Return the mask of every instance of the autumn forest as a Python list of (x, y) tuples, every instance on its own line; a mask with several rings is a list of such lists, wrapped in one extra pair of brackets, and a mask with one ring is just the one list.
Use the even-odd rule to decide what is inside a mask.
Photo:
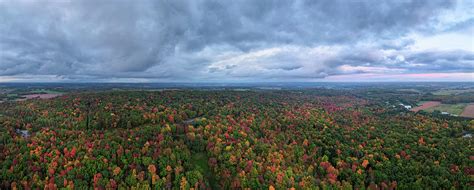
[(472, 187), (473, 165), (472, 139), (462, 136), (474, 130), (474, 121), (468, 118), (438, 116), (434, 113), (410, 111), (398, 106), (388, 106), (379, 97), (361, 96), (350, 91), (321, 89), (291, 90), (181, 90), (146, 91), (136, 90), (118, 91), (114, 90), (71, 92), (47, 99), (37, 98), (19, 101), (7, 101), (0, 104), (0, 141), (0, 188), (5, 189), (130, 189), (318, 189), (419, 189), (423, 188), (444, 189), (465, 189)]

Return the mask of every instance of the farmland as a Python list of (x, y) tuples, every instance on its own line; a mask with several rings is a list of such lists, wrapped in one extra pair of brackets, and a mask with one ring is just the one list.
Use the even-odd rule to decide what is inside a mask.
[(435, 95), (455, 95), (465, 93), (473, 93), (474, 91), (474, 89), (442, 89), (444, 90), (439, 90), (432, 93)]
[(437, 111), (450, 113), (451, 114), (460, 115), (464, 110), (468, 104), (440, 104), (440, 105), (433, 107), (431, 107), (423, 110), (430, 112)]
[[(363, 188), (409, 188), (416, 187), (447, 188), (466, 188), (472, 184), (469, 177), (473, 175), (472, 138), (464, 138), (463, 134), (473, 132), (474, 122), (463, 118), (441, 118), (425, 113), (416, 113), (389, 106), (376, 95), (362, 96), (365, 92), (352, 95), (343, 90), (311, 89), (289, 90), (257, 90), (250, 88), (246, 91), (177, 89), (173, 90), (122, 90), (80, 91), (70, 90), (61, 96), (48, 99), (34, 99), (18, 102), (4, 102), (0, 111), (1, 141), (0, 147), (2, 160), (0, 176), (2, 189), (13, 188), (81, 189), (91, 187), (102, 189), (128, 188), (189, 189), (232, 189), (249, 188), (253, 189)], [(408, 96), (402, 101), (409, 102), (412, 97)], [(26, 136), (18, 131), (27, 131)]]
[(470, 104), (468, 105), (467, 105), (461, 114), (461, 116), (466, 117), (474, 118), (474, 104)]
[(37, 98), (42, 99), (48, 99), (63, 95), (63, 92), (54, 90), (52, 89), (48, 90), (40, 88), (31, 89), (15, 88), (11, 89), (7, 88), (3, 89), (0, 88), (0, 101), (23, 101), (25, 100)]
[(418, 112), (417, 111), (429, 109), (436, 107), (441, 104), (441, 102), (433, 101), (423, 101), (425, 102), (420, 102), (418, 107), (413, 108), (412, 111)]
[(422, 110), (428, 112), (433, 112), (437, 111), (443, 113), (451, 114), (455, 116), (468, 117), (472, 118), (474, 116), (472, 112), (473, 108), (473, 104), (468, 103), (448, 104), (442, 104), (441, 102), (433, 101), (423, 101), (419, 102), (417, 107), (411, 109), (411, 111), (417, 112)]

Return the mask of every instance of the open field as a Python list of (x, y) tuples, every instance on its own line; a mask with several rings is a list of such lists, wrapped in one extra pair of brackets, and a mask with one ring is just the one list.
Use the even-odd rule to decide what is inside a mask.
[(63, 95), (61, 94), (31, 94), (27, 95), (21, 96), (24, 97), (27, 99), (33, 99), (37, 98), (42, 99), (49, 99), (57, 97)]
[(399, 89), (396, 91), (405, 92), (420, 93), (421, 93), (421, 91), (417, 89)]
[(448, 104), (442, 104), (441, 102), (435, 101), (421, 101), (417, 104), (420, 105), (410, 110), (416, 112), (422, 110), (426, 111), (427, 112), (431, 112), (435, 111), (446, 112), (450, 114), (458, 115), (464, 117), (469, 117), (474, 118), (474, 104), (472, 103), (468, 103)]
[(463, 111), (467, 104), (463, 103), (459, 104), (440, 104), (434, 107), (431, 107), (429, 108), (423, 110), (429, 112), (438, 111), (443, 112), (447, 112), (451, 114), (460, 115)]
[(474, 92), (474, 89), (442, 89), (444, 90), (440, 90), (433, 93), (435, 95), (454, 95), (462, 93), (470, 92)]
[(23, 101), (31, 99), (37, 99), (35, 98), (42, 99), (49, 99), (54, 98), (60, 96), (64, 94), (64, 92), (46, 89), (36, 89), (30, 90), (26, 89), (16, 89), (12, 90), (0, 89), (0, 100), (3, 101)]
[[(450, 114), (459, 115), (463, 116), (462, 113), (464, 113), (469, 106), (467, 105), (473, 105), (471, 104), (466, 103), (450, 104), (442, 104), (441, 102), (435, 101), (422, 101), (417, 104), (421, 106), (419, 106), (412, 109), (410, 110), (416, 112), (422, 110), (426, 111), (427, 112), (431, 112), (435, 111), (446, 112)], [(469, 110), (465, 113), (469, 115), (470, 111)]]
[(422, 110), (423, 110), (433, 107), (437, 106), (441, 104), (441, 102), (435, 101), (426, 101), (428, 102), (423, 102), (422, 105), (419, 106), (412, 109), (411, 110), (415, 112)]
[(474, 104), (470, 103), (472, 104), (467, 105), (464, 110), (461, 114), (461, 116), (466, 117), (474, 118)]

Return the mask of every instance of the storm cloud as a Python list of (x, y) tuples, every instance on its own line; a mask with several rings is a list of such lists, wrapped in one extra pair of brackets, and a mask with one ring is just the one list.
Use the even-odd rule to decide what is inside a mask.
[[(474, 73), (474, 47), (472, 34), (474, 30), (474, 6), (472, 1), (428, 0), (377, 1), (373, 0), (272, 1), (264, 0), (219, 1), (197, 0), (192, 1), (172, 0), (147, 0), (129, 1), (121, 0), (31, 1), (0, 1), (0, 76), (15, 78), (30, 77), (46, 77), (61, 80), (95, 80), (132, 79), (146, 81), (277, 81), (285, 80), (308, 81), (339, 75), (362, 73), (396, 74), (431, 73)], [(469, 77), (461, 80), (473, 80)]]

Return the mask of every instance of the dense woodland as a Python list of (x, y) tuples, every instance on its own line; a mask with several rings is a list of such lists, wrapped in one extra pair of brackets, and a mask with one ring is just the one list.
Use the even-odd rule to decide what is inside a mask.
[[(82, 189), (87, 188), (108, 189), (125, 188), (148, 189), (387, 189), (468, 189), (473, 187), (474, 161), (472, 138), (462, 138), (463, 133), (474, 131), (474, 120), (449, 117), (437, 117), (424, 113), (415, 113), (387, 106), (384, 98), (368, 98), (344, 92), (307, 90), (297, 91), (203, 91), (182, 90), (158, 92), (130, 91), (72, 93), (49, 100), (30, 100), (22, 102), (5, 102), (0, 104), (0, 189)], [(18, 130), (28, 130), (28, 135), (23, 135)]]

